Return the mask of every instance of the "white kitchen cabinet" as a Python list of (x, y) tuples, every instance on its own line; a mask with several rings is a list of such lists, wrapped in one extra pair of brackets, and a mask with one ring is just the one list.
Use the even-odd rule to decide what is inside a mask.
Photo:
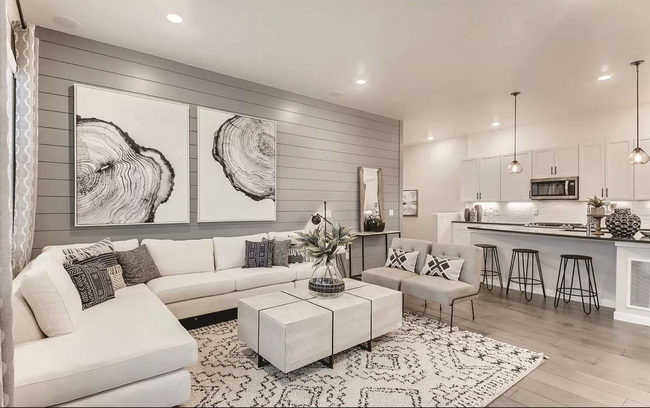
[[(633, 166), (635, 171), (635, 188), (634, 188), (636, 200), (650, 200), (650, 163), (643, 165), (637, 165)], [(642, 139), (640, 143), (642, 148), (647, 152), (650, 152), (650, 138)]]
[(605, 157), (605, 198), (608, 200), (634, 200), (634, 167), (628, 163), (628, 157), (630, 153), (634, 148), (633, 140), (628, 140), (612, 141), (606, 142)]
[(462, 161), (461, 166), (461, 202), (473, 202), (479, 200), (479, 191), (480, 187), (479, 174), (479, 159), (467, 159)]
[(479, 178), (480, 182), (479, 201), (492, 201), (496, 202), (501, 200), (501, 161), (499, 156), (492, 156), (488, 157), (480, 158), (480, 173)]
[(507, 170), (508, 165), (513, 161), (514, 156), (511, 154), (501, 156), (501, 200), (506, 202), (511, 201), (526, 201), (530, 200), (530, 182), (532, 171), (532, 154), (528, 152), (517, 153), (517, 159), (523, 167), (522, 174), (509, 174)]
[(579, 172), (579, 148), (575, 146), (566, 147), (537, 150), (533, 152), (533, 178), (569, 177), (575, 177)]
[(605, 170), (606, 166), (605, 153), (605, 144), (601, 142), (597, 143), (585, 144), (580, 146), (579, 173), (579, 196), (580, 200), (586, 200), (594, 196), (605, 197)]
[(545, 149), (543, 150), (537, 150), (533, 152), (533, 165), (532, 178), (549, 178), (554, 176), (555, 156), (555, 149)]
[(578, 146), (571, 146), (567, 147), (555, 148), (555, 155), (554, 176), (561, 177), (574, 177), (579, 174), (579, 150)]

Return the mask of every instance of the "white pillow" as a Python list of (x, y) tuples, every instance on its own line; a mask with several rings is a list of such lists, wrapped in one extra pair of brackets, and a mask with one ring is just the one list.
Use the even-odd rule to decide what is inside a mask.
[(214, 271), (214, 257), (212, 241), (210, 239), (194, 240), (166, 240), (146, 239), (142, 241), (142, 245), (146, 245), (152, 257), (162, 276), (166, 276), (193, 273)]
[(464, 263), (464, 259), (447, 259), (427, 254), (424, 266), (420, 272), (420, 275), (440, 276), (453, 281), (458, 281)]
[(68, 334), (76, 330), (80, 321), (82, 309), (82, 303), (78, 292), (63, 265), (50, 254), (42, 254), (34, 260), (31, 270), (23, 276), (21, 284), (21, 292), (31, 309), (43, 333), (50, 337)]
[[(68, 248), (85, 248), (93, 245), (96, 243), (83, 243), (79, 244), (60, 245), (52, 246), (47, 246), (43, 248), (43, 253), (49, 253), (53, 255), (57, 261), (64, 262), (65, 257), (62, 250)], [(137, 239), (129, 239), (131, 240), (116, 241), (112, 241), (112, 244), (115, 251), (128, 251), (137, 248), (139, 244)]]
[(411, 272), (415, 272), (415, 268), (417, 261), (419, 251), (407, 252), (399, 249), (389, 248), (388, 258), (386, 262), (385, 267), (389, 267), (394, 268), (405, 270)]
[(245, 241), (260, 242), (264, 238), (268, 238), (266, 233), (253, 235), (234, 237), (217, 237), (213, 238), (216, 267), (216, 271), (240, 267), (243, 267), (245, 263)]
[(291, 243), (292, 245), (296, 245), (299, 243), (295, 240), (297, 236), (296, 232), (300, 231), (301, 232), (306, 232), (301, 230), (296, 230), (298, 231), (293, 231), (273, 232), (269, 232), (268, 235), (270, 240), (277, 239), (291, 239)]

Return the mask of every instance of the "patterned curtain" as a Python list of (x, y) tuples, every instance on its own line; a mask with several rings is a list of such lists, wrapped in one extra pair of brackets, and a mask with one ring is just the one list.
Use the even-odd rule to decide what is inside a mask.
[(12, 56), (8, 55), (9, 51), (7, 45), (9, 43), (6, 13), (6, 0), (0, 0), (0, 54), (0, 75), (2, 75), (2, 84), (0, 88), (0, 352), (1, 364), (0, 387), (0, 406), (11, 406), (13, 402), (13, 384), (14, 380), (13, 363), (13, 313), (11, 305), (12, 283), (12, 233), (14, 193), (13, 195), (14, 175), (13, 165), (14, 161), (13, 118), (13, 76), (9, 61)]
[(15, 167), (15, 182), (13, 244), (12, 258), (13, 276), (17, 275), (31, 258), (33, 240), (36, 200), (38, 149), (38, 56), (39, 40), (35, 38), (35, 27), (30, 23), (26, 29), (22, 29), (19, 22), (14, 22), (15, 43), (17, 67), (16, 78), (16, 114)]

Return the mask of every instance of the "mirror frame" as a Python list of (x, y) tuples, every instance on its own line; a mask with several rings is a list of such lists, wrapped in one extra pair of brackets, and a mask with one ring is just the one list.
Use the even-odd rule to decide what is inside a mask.
[[(358, 167), (359, 183), (359, 200), (360, 220), (359, 231), (364, 233), (364, 222), (365, 200), (366, 196), (365, 195), (366, 187), (364, 180), (364, 169), (363, 165)], [(385, 222), (384, 215), (384, 200), (383, 177), (383, 172), (381, 168), (377, 168), (377, 180), (378, 184), (377, 189), (377, 195), (379, 211), (379, 215), (382, 221)]]

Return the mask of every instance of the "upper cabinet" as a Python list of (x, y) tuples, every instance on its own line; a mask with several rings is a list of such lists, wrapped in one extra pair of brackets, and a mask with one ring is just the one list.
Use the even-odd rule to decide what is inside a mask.
[(533, 178), (544, 178), (576, 176), (579, 172), (579, 148), (576, 146), (556, 148), (549, 149), (537, 150), (533, 152), (533, 170), (532, 174)]
[(462, 176), (461, 197), (461, 201), (466, 202), (489, 201), (500, 201), (501, 188), (500, 171), (500, 156), (490, 156), (485, 158), (469, 159), (463, 160), (461, 168)]
[(579, 199), (586, 200), (591, 197), (596, 196), (605, 197), (605, 147), (604, 143), (593, 143), (580, 146), (580, 150), (579, 193)]
[(523, 167), (522, 174), (509, 174), (507, 168), (514, 158), (512, 154), (501, 156), (501, 163), (500, 167), (501, 177), (501, 201), (526, 201), (530, 199), (530, 182), (532, 171), (532, 156), (530, 152), (517, 153), (517, 159)]
[[(635, 200), (650, 200), (650, 162), (649, 164), (632, 166), (635, 168)], [(641, 146), (646, 152), (650, 152), (650, 138), (640, 140)]]
[(612, 200), (634, 200), (634, 167), (628, 163), (628, 157), (630, 153), (634, 148), (633, 140), (623, 140), (606, 142), (605, 190), (605, 198)]

